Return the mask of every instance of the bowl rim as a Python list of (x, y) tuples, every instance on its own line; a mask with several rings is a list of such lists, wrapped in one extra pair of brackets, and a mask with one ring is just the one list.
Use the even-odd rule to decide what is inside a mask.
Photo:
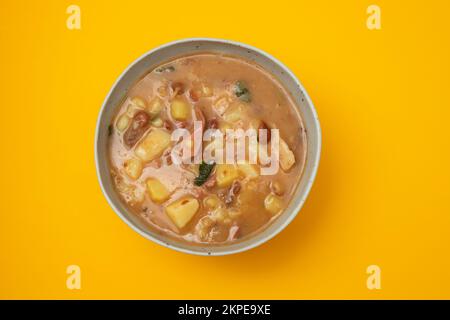
[[(160, 245), (180, 252), (201, 256), (219, 256), (235, 254), (255, 248), (270, 240), (286, 228), (299, 213), (311, 190), (314, 181), (316, 177), (320, 161), (321, 153), (322, 137), (321, 128), (317, 112), (312, 101), (304, 87), (300, 81), (291, 70), (278, 59), (266, 52), (250, 45), (236, 41), (217, 38), (201, 37), (195, 37), (191, 38), (185, 38), (165, 43), (154, 48), (146, 52), (130, 63), (119, 76), (111, 87), (103, 102), (98, 115), (96, 124), (94, 150), (96, 173), (102, 192), (113, 211), (132, 229), (143, 237)], [(311, 159), (312, 163), (312, 170), (308, 181), (305, 186), (304, 192), (299, 195), (298, 203), (292, 210), (284, 222), (271, 232), (264, 237), (258, 240), (238, 248), (216, 252), (197, 250), (199, 251), (192, 250), (167, 243), (143, 231), (130, 220), (114, 203), (106, 190), (100, 173), (99, 152), (99, 136), (102, 119), (112, 94), (117, 86), (130, 70), (130, 69), (148, 56), (162, 49), (176, 45), (191, 42), (209, 42), (241, 47), (255, 52), (273, 62), (285, 72), (295, 83), (301, 91), (313, 116), (317, 139), (315, 157)]]

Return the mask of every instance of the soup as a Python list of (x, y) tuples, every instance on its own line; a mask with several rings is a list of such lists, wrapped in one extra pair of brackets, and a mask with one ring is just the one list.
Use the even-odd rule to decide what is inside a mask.
[[(241, 58), (214, 53), (200, 53), (175, 59), (153, 69), (128, 90), (109, 128), (109, 155), (111, 175), (115, 188), (123, 202), (153, 230), (163, 235), (192, 243), (207, 244), (224, 244), (240, 240), (262, 230), (281, 214), (293, 196), (304, 168), (306, 152), (306, 133), (298, 110), (289, 94), (273, 76), (259, 66)], [(238, 142), (239, 132), (251, 133)]]

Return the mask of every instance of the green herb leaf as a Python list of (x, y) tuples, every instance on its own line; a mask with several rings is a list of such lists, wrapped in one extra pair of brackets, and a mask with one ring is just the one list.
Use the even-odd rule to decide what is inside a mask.
[(155, 72), (160, 73), (167, 72), (171, 72), (175, 71), (175, 68), (173, 66), (169, 65), (170, 66), (163, 66), (156, 69), (155, 68)]
[(244, 82), (240, 81), (237, 81), (235, 85), (234, 92), (237, 97), (241, 100), (245, 102), (250, 102), (251, 100), (251, 95), (247, 87)]
[(200, 165), (199, 168), (199, 176), (194, 179), (194, 183), (196, 186), (200, 186), (204, 184), (207, 180), (213, 169), (215, 165), (215, 163), (213, 163), (209, 164), (203, 161)]

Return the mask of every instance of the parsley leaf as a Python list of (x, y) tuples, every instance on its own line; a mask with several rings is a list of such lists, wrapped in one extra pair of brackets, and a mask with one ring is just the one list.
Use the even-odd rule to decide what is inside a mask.
[(237, 97), (241, 100), (245, 102), (250, 102), (251, 100), (251, 95), (247, 87), (244, 82), (240, 81), (237, 81), (234, 88), (234, 92)]
[(156, 69), (155, 68), (155, 72), (160, 73), (167, 72), (171, 72), (175, 71), (175, 68), (173, 66), (169, 65), (167, 66), (163, 66)]
[(213, 169), (215, 165), (215, 163), (213, 163), (209, 164), (203, 161), (200, 165), (199, 168), (199, 176), (194, 179), (194, 183), (196, 186), (200, 186), (204, 184), (207, 180)]

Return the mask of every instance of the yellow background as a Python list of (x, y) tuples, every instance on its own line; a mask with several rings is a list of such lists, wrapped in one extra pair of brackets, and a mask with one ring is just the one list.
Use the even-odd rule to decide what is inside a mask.
[[(72, 1), (81, 7), (82, 29), (74, 32), (66, 28), (68, 1), (0, 1), (1, 136), (0, 223), (0, 298), (179, 298), (450, 298), (450, 88), (450, 30), (448, 1), (297, 1), (148, 1)], [(224, 38), (248, 43), (272, 54), (291, 68), (304, 84), (316, 106), (323, 130), (323, 152), (317, 179), (305, 206), (293, 223), (273, 240), (248, 252), (226, 257), (198, 257), (172, 251), (144, 239), (124, 224), (109, 207), (100, 190), (94, 166), (94, 133), (98, 112), (109, 89), (127, 65), (146, 51), (171, 40), (200, 36)], [(366, 28), (366, 8), (374, 2), (382, 9), (382, 30), (372, 32)], [(66, 290), (66, 267), (71, 264), (80, 265), (82, 274), (82, 290)], [(366, 267), (372, 264), (381, 266), (382, 290), (371, 291), (366, 288)]]

